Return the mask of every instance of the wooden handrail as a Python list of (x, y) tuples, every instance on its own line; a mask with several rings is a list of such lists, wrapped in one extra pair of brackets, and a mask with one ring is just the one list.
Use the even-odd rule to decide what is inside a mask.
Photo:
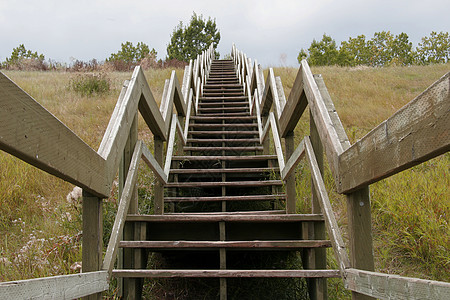
[(338, 192), (347, 193), (363, 185), (369, 184), (390, 176), (449, 151), (450, 145), (450, 72), (442, 77), (421, 94), (375, 128), (339, 156), (339, 179)]
[(108, 275), (107, 271), (96, 271), (98, 272), (93, 272), (37, 278), (33, 279), (15, 281), (3, 282), (0, 283), (1, 299), (17, 300), (26, 299), (77, 299), (86, 296), (104, 291), (109, 288)]
[(109, 196), (112, 181), (108, 181), (107, 166), (105, 159), (89, 146), (61, 122), (1, 72), (0, 73), (0, 149), (44, 171), (78, 186), (97, 196), (104, 197)]

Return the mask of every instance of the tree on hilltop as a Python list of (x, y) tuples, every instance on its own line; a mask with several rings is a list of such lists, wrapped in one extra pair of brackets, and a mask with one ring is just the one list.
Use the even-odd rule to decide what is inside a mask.
[[(212, 44), (215, 49), (220, 41), (220, 33), (217, 28), (215, 18), (214, 20), (209, 17), (208, 20), (204, 20), (202, 15), (198, 16), (194, 11), (188, 26), (184, 27), (181, 21), (175, 28), (172, 34), (170, 43), (167, 47), (167, 60), (175, 59), (187, 62), (191, 59), (194, 59)], [(216, 57), (218, 54), (216, 51)]]

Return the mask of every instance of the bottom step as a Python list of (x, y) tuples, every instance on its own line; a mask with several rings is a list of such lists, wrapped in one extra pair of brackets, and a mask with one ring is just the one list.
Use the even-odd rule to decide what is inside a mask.
[(301, 278), (337, 278), (341, 276), (339, 270), (130, 270), (124, 269), (122, 270), (113, 270), (113, 274), (115, 277), (138, 278), (178, 278), (182, 277), (201, 278), (209, 277), (210, 278), (235, 278), (239, 277), (260, 278), (271, 278), (269, 277), (278, 278), (288, 278), (292, 277)]

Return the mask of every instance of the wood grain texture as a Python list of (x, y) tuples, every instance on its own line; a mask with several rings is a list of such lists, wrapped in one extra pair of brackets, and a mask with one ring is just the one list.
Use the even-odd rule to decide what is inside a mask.
[(331, 119), (335, 130), (339, 138), (339, 142), (341, 143), (343, 150), (347, 150), (351, 145), (347, 135), (336, 110), (333, 102), (324, 82), (323, 78), (320, 74), (318, 75), (313, 75), (315, 81), (319, 89), (321, 95)]
[(109, 289), (108, 274), (106, 271), (99, 271), (95, 272), (83, 273), (77, 274), (56, 276), (25, 280), (4, 282), (0, 283), (0, 294), (2, 299), (16, 300), (23, 299), (74, 299), (105, 291)]
[(171, 76), (169, 83), (167, 92), (161, 102), (160, 109), (159, 109), (164, 120), (165, 124), (166, 132), (166, 137), (170, 129), (170, 125), (173, 107), (174, 104), (178, 113), (178, 114), (182, 116), (186, 116), (187, 105), (181, 92), (181, 89), (175, 71), (172, 71)]
[(347, 193), (360, 187), (375, 182), (449, 151), (450, 146), (450, 71), (425, 91), (378, 126), (340, 155), (339, 160), (339, 184), (338, 189), (340, 193)]
[(302, 65), (299, 69), (292, 88), (282, 112), (279, 119), (280, 125), (280, 135), (284, 138), (289, 132), (294, 130), (299, 120), (307, 106), (308, 102), (305, 94), (303, 90), (303, 78)]
[(120, 247), (127, 248), (140, 248), (163, 249), (169, 249), (188, 248), (192, 249), (197, 248), (239, 248), (274, 249), (272, 250), (283, 249), (317, 248), (323, 248), (330, 247), (331, 245), (330, 241), (324, 240), (292, 240), (274, 241), (276, 240), (268, 241), (194, 241), (186, 241), (124, 241), (120, 242)]
[(422, 299), (445, 300), (450, 299), (450, 283), (444, 282), (405, 277), (396, 275), (373, 272), (355, 269), (354, 268), (345, 270), (345, 284), (346, 288), (359, 293), (376, 298), (383, 299), (406, 299), (417, 300)]
[(203, 278), (207, 277), (222, 278), (236, 278), (240, 277), (257, 278), (271, 277), (274, 278), (304, 278), (306, 277), (311, 278), (313, 277), (318, 278), (322, 277), (335, 278), (340, 276), (338, 270), (114, 270), (113, 275), (116, 277), (132, 277), (155, 278), (167, 278), (186, 277)]
[(139, 163), (142, 153), (142, 148), (139, 141), (135, 147), (123, 190), (113, 227), (111, 231), (111, 234), (103, 262), (102, 269), (108, 271), (108, 274), (111, 274), (117, 254), (119, 242), (122, 236), (125, 220), (133, 193), (136, 186)]
[(330, 168), (335, 179), (336, 184), (338, 185), (338, 176), (339, 172), (338, 163), (338, 156), (344, 151), (338, 137), (336, 130), (330, 116), (320, 91), (314, 79), (306, 60), (301, 61), (301, 68), (304, 85), (304, 91), (307, 97), (309, 108), (317, 128), (318, 133), (326, 154)]
[(343, 273), (345, 269), (350, 267), (350, 262), (346, 251), (346, 247), (343, 241), (342, 236), (329, 200), (325, 185), (322, 178), (319, 167), (317, 163), (311, 143), (308, 137), (304, 138), (306, 151), (311, 171), (312, 182), (316, 191), (319, 203), (326, 222), (325, 222), (330, 239), (333, 245), (333, 249), (339, 265), (339, 268)]
[(142, 150), (142, 157), (144, 161), (145, 161), (147, 165), (154, 173), (158, 180), (164, 184), (168, 183), (168, 178), (164, 171), (160, 165), (147, 147), (141, 142), (139, 142), (141, 146)]
[(285, 167), (281, 172), (281, 179), (283, 180), (293, 172), (294, 172), (297, 165), (305, 155), (305, 148), (304, 144), (305, 142), (306, 141), (302, 140), (290, 157), (286, 163)]
[(111, 183), (106, 176), (106, 161), (61, 122), (9, 79), (0, 71), (0, 149), (5, 151), (44, 171), (83, 188), (93, 194), (105, 198), (109, 196)]
[(127, 219), (128, 221), (151, 222), (220, 222), (284, 222), (320, 222), (324, 220), (323, 216), (318, 214), (276, 214), (272, 215), (250, 214), (217, 214), (209, 215), (191, 214), (185, 213), (187, 214), (158, 215), (128, 215)]

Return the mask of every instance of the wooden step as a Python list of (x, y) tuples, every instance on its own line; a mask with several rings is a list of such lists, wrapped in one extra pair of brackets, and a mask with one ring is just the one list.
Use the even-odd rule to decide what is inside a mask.
[(249, 110), (248, 106), (246, 107), (238, 107), (234, 106), (232, 107), (200, 107), (198, 108), (198, 112), (202, 114), (210, 112), (249, 112)]
[(248, 116), (250, 115), (244, 116), (235, 117), (227, 116), (218, 117), (206, 116), (200, 116), (196, 115), (198, 116), (191, 116), (190, 119), (193, 120), (233, 120), (237, 121), (252, 120), (256, 120), (256, 117), (254, 116)]
[(279, 194), (277, 195), (255, 195), (233, 196), (226, 196), (204, 197), (165, 197), (164, 200), (166, 202), (171, 202), (175, 203), (180, 202), (206, 202), (229, 201), (265, 201), (282, 200), (287, 197), (283, 194)]
[(205, 128), (218, 127), (245, 128), (255, 128), (258, 126), (257, 123), (240, 123), (238, 124), (234, 123), (228, 124), (230, 123), (224, 124), (215, 124), (217, 123), (206, 124), (192, 123), (188, 126), (191, 128)]
[(187, 213), (164, 213), (164, 215), (176, 215), (174, 216), (180, 215), (184, 216), (189, 215), (195, 216), (202, 215), (261, 215), (282, 214), (286, 214), (286, 210), (264, 210), (260, 211), (247, 211), (227, 212), (207, 212)]
[(140, 278), (184, 278), (188, 277), (193, 278), (259, 278), (335, 278), (340, 278), (340, 270), (258, 270), (173, 270), (175, 269), (167, 270), (145, 270), (124, 269), (120, 270), (113, 270), (113, 277)]
[(224, 173), (261, 173), (278, 172), (280, 168), (276, 167), (267, 167), (265, 168), (241, 168), (209, 169), (170, 169), (170, 174), (203, 174)]
[(300, 222), (323, 222), (324, 220), (323, 215), (319, 214), (238, 214), (234, 213), (232, 214), (226, 213), (208, 214), (210, 215), (187, 213), (180, 213), (176, 214), (150, 215), (128, 214), (126, 220), (132, 222), (156, 222), (160, 223), (167, 222), (172, 223), (195, 222), (223, 222), (256, 223), (266, 222), (269, 223), (277, 223), (281, 222), (285, 223)]
[(237, 139), (225, 139), (221, 138), (213, 139), (210, 138), (206, 139), (199, 139), (201, 138), (196, 139), (192, 138), (188, 138), (187, 141), (187, 143), (223, 143), (221, 142), (228, 143), (258, 143), (260, 142), (259, 138)]
[(229, 113), (214, 113), (200, 114), (198, 114), (203, 116), (220, 117), (237, 116), (248, 116), (249, 114), (249, 112), (243, 112), (233, 113), (227, 112)]
[(218, 248), (239, 249), (280, 250), (308, 248), (322, 248), (331, 247), (331, 242), (328, 240), (281, 240), (259, 241), (261, 240), (253, 241), (186, 241), (122, 241), (119, 243), (119, 247), (124, 248), (140, 248), (164, 250), (172, 250), (181, 249), (185, 250), (189, 249), (208, 250)]
[(205, 89), (216, 88), (233, 88), (237, 87), (241, 88), (244, 86), (241, 84), (205, 84), (203, 87), (204, 91)]
[(257, 161), (274, 160), (278, 159), (276, 155), (256, 155), (254, 156), (173, 156), (172, 159), (174, 161), (228, 161)]
[(176, 188), (199, 187), (234, 187), (241, 186), (239, 187), (258, 186), (282, 186), (284, 181), (278, 180), (262, 180), (260, 181), (240, 181), (232, 182), (234, 181), (222, 182), (170, 182), (165, 185), (166, 188), (173, 188), (178, 187)]
[(203, 147), (186, 146), (182, 148), (185, 151), (206, 151), (204, 152), (211, 151), (263, 151), (263, 147), (262, 146), (258, 146), (238, 147), (239, 146), (234, 147), (230, 146), (226, 147), (207, 147), (209, 146)]
[(224, 99), (220, 101), (222, 102), (201, 102), (199, 103), (199, 107), (207, 107), (224, 105), (229, 106), (247, 106), (248, 108), (248, 102), (245, 100), (244, 100), (240, 102), (229, 102), (223, 101), (226, 99)]
[(259, 132), (257, 131), (252, 130), (244, 131), (229, 130), (221, 131), (217, 131), (213, 130), (209, 131), (197, 130), (193, 130), (195, 131), (189, 131), (189, 134), (196, 135), (232, 135), (230, 134), (237, 135), (259, 135)]

